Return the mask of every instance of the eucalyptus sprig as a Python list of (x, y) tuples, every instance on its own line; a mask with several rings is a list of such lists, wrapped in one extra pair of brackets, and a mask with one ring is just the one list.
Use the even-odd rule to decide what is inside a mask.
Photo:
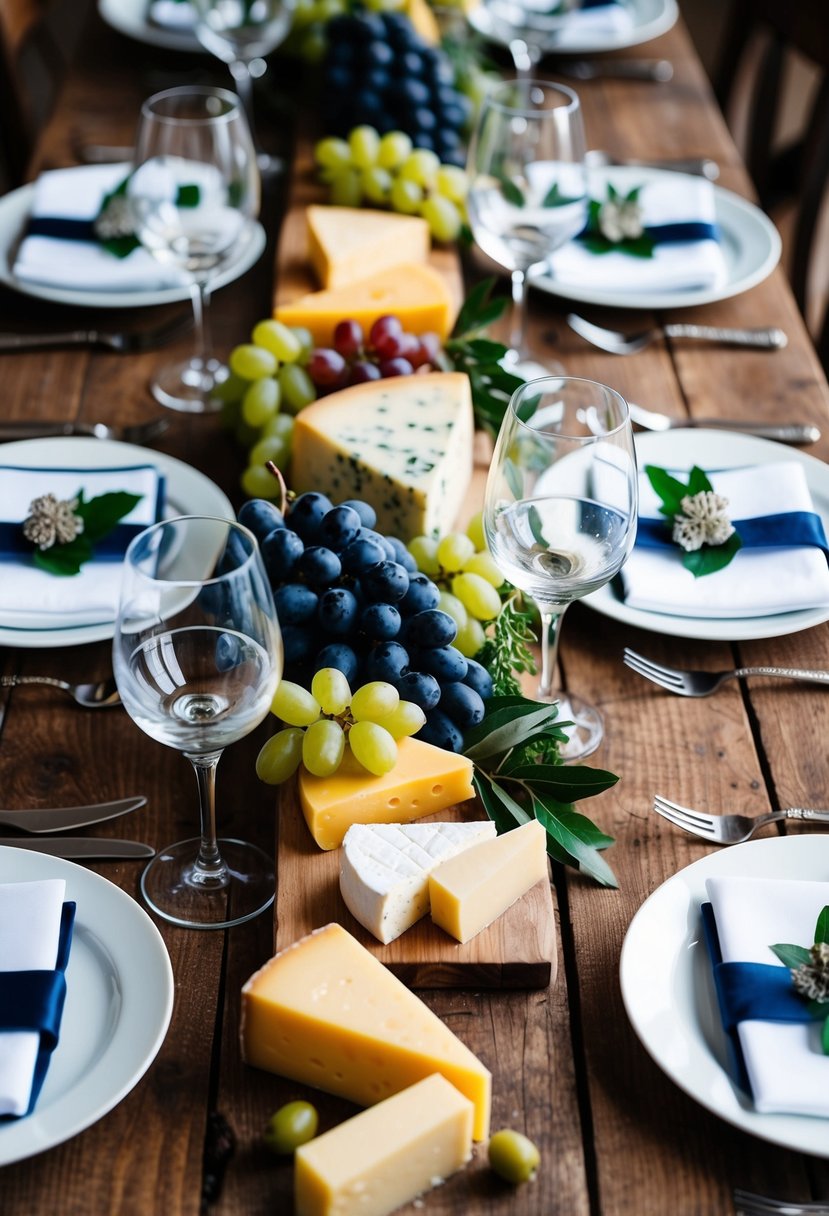
[(522, 606), (523, 600), (520, 593), (509, 584), (505, 583), (507, 597), (503, 602), (500, 613), (494, 623), (492, 636), (488, 638), (476, 660), (488, 669), (493, 681), (493, 690), (496, 695), (520, 695), (520, 686), (517, 676), (523, 673), (535, 674), (538, 670), (532, 647), (538, 642), (533, 627), (534, 614)]
[(119, 521), (131, 511), (141, 499), (143, 495), (120, 491), (108, 492), (87, 501), (84, 497), (84, 493), (81, 489), (70, 504), (72, 513), (81, 522), (81, 529), (68, 541), (54, 540), (45, 547), (41, 545), (35, 548), (33, 555), (34, 564), (49, 573), (61, 576), (71, 576), (79, 573), (83, 564), (93, 558), (95, 545), (112, 531)]
[(822, 1020), (821, 1043), (824, 1054), (829, 1055), (829, 906), (825, 906), (818, 916), (812, 949), (793, 944), (778, 943), (769, 947), (791, 973), (794, 987), (807, 1002), (808, 1012), (817, 1020)]
[(609, 772), (580, 765), (564, 765), (557, 755), (558, 745), (567, 741), (566, 722), (558, 723), (558, 704), (540, 704), (518, 695), (490, 697), (483, 721), (465, 735), (464, 753), (474, 764), (473, 783), (485, 809), (500, 833), (536, 818), (547, 831), (547, 853), (555, 860), (573, 866), (605, 886), (617, 887), (616, 876), (599, 852), (613, 843), (613, 838), (602, 832), (590, 819), (573, 809), (572, 802), (600, 793), (618, 782), (618, 777)]
[[(726, 567), (742, 546), (742, 540), (723, 512), (729, 501), (716, 495), (705, 472), (696, 466), (692, 467), (687, 485), (683, 483), (663, 469), (653, 465), (645, 465), (645, 471), (654, 490), (661, 501), (660, 513), (666, 516), (672, 531), (672, 539), (684, 549), (682, 563), (696, 578), (713, 573)], [(691, 540), (686, 539), (686, 533), (694, 533)]]

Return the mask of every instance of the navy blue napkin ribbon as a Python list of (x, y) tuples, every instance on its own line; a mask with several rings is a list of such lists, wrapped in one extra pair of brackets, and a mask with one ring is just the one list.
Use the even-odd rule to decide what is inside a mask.
[[(829, 545), (820, 516), (813, 512), (795, 511), (731, 521), (738, 532), (744, 548), (805, 547), (818, 547), (829, 557)], [(671, 524), (666, 517), (658, 518), (639, 518), (637, 526), (636, 546), (643, 548), (677, 548), (671, 538)]]
[[(34, 1031), (40, 1033), (40, 1041), (27, 1114), (33, 1110), (45, 1079), (53, 1051), (57, 1045), (66, 993), (65, 971), (69, 958), (76, 907), (75, 901), (68, 901), (63, 904), (55, 970), (41, 970), (0, 972), (0, 1031)], [(0, 1121), (16, 1118), (20, 1116), (2, 1116)]]
[[(685, 242), (721, 239), (718, 225), (705, 221), (678, 221), (676, 222), (643, 226), (642, 235), (648, 237), (656, 244), (680, 243)], [(586, 226), (575, 239), (584, 240), (603, 235), (591, 226)], [(624, 247), (625, 241), (610, 242)]]

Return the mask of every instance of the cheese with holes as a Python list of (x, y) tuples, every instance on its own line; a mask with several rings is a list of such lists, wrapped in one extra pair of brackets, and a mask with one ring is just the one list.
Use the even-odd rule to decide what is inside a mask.
[(324, 289), (339, 288), (404, 262), (423, 263), (427, 261), (431, 246), (428, 224), (423, 218), (347, 207), (311, 205), (306, 209), (309, 260), (316, 276)]
[(428, 1007), (338, 923), (331, 923), (309, 934), (276, 955), (248, 980), (242, 991), (241, 1046), (245, 1062), (369, 1107), (438, 1071), (474, 1104), (473, 1136), (478, 1140), (488, 1137), (491, 1099), (491, 1073)]
[(436, 866), (482, 840), (495, 838), (495, 825), (490, 821), (469, 822), (351, 825), (344, 838), (340, 862), (340, 889), (344, 902), (356, 920), (384, 944), (393, 941), (429, 911), (428, 875)]
[(474, 766), (469, 759), (414, 738), (403, 738), (398, 743), (398, 758), (394, 768), (382, 777), (369, 774), (347, 750), (340, 767), (331, 777), (316, 777), (301, 766), (298, 773), (298, 792), (303, 812), (310, 831), (319, 847), (327, 850), (339, 847), (351, 824), (388, 823), (407, 823), (438, 812), (474, 796), (472, 781)]
[(367, 333), (374, 321), (386, 313), (398, 316), (406, 331), (418, 334), (435, 331), (445, 340), (454, 324), (455, 307), (448, 285), (442, 274), (428, 264), (399, 261), (397, 264), (343, 286), (304, 295), (289, 303), (277, 304), (275, 318), (290, 326), (300, 326), (309, 329), (317, 345), (328, 347), (332, 344), (334, 327), (344, 318), (356, 320)]
[(377, 511), (377, 531), (408, 540), (415, 536), (450, 530), (463, 505), (472, 475), (474, 426), (470, 382), (465, 374), (452, 372), (390, 378), (349, 387), (315, 401), (297, 414), (292, 439), (291, 487), (298, 493), (318, 489), (337, 503), (353, 498), (365, 500)]
[(469, 1100), (439, 1074), (434, 1074), (298, 1147), (294, 1161), (295, 1216), (386, 1216), (439, 1184), (463, 1166), (471, 1157), (473, 1108)]
[(480, 843), (436, 867), (429, 875), (429, 895), (432, 920), (461, 942), (465, 942), (495, 920), (540, 880), (548, 881), (545, 828), (537, 821), (532, 820), (491, 840)]

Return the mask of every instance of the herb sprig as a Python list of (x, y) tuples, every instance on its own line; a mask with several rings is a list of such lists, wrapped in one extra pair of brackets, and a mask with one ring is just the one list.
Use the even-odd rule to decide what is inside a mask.
[(486, 329), (501, 317), (509, 303), (506, 297), (491, 298), (496, 279), (492, 277), (481, 282), (472, 290), (462, 306), (451, 335), (444, 345), (442, 360), (443, 370), (453, 370), (466, 373), (470, 380), (476, 427), (496, 437), (511, 396), (524, 382), (523, 378), (507, 370), (501, 363), (507, 352), (508, 347), (484, 336)]
[(538, 642), (532, 626), (534, 614), (522, 607), (523, 601), (520, 593), (509, 584), (505, 582), (507, 596), (494, 623), (492, 636), (488, 638), (476, 660), (488, 669), (493, 681), (493, 690), (496, 695), (520, 695), (520, 685), (517, 677), (523, 673), (536, 674), (537, 666), (532, 647)]
[(821, 910), (817, 920), (814, 937), (814, 945), (811, 949), (794, 944), (783, 943), (773, 944), (770, 948), (783, 964), (790, 969), (794, 986), (807, 1002), (807, 1008), (813, 1018), (824, 1021), (821, 1030), (821, 1044), (824, 1054), (829, 1055), (829, 905)]

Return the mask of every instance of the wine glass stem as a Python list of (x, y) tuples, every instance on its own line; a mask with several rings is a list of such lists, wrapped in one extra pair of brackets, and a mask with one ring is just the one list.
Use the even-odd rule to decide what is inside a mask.
[(246, 116), (254, 147), (258, 152), (258, 145), (256, 140), (254, 120), (254, 100), (253, 77), (248, 63), (243, 60), (235, 60), (230, 65), (230, 70), (236, 86), (236, 90)]
[(522, 269), (514, 269), (511, 275), (513, 307), (511, 321), (510, 348), (517, 355), (523, 355), (525, 346), (526, 318), (526, 272)]
[(541, 700), (552, 699), (554, 675), (556, 666), (561, 624), (566, 607), (554, 608), (548, 605), (539, 605), (541, 624), (541, 671), (538, 689), (538, 695)]
[(194, 318), (194, 362), (200, 366), (200, 370), (204, 372), (208, 369), (212, 351), (212, 343), (208, 317), (209, 290), (207, 284), (203, 281), (193, 282), (191, 289), (191, 295)]
[(189, 755), (197, 779), (199, 795), (200, 829), (200, 844), (198, 857), (193, 870), (192, 879), (195, 883), (210, 884), (218, 880), (218, 885), (223, 885), (227, 877), (226, 867), (218, 849), (216, 830), (215, 801), (215, 784), (216, 772), (221, 752), (210, 755)]

